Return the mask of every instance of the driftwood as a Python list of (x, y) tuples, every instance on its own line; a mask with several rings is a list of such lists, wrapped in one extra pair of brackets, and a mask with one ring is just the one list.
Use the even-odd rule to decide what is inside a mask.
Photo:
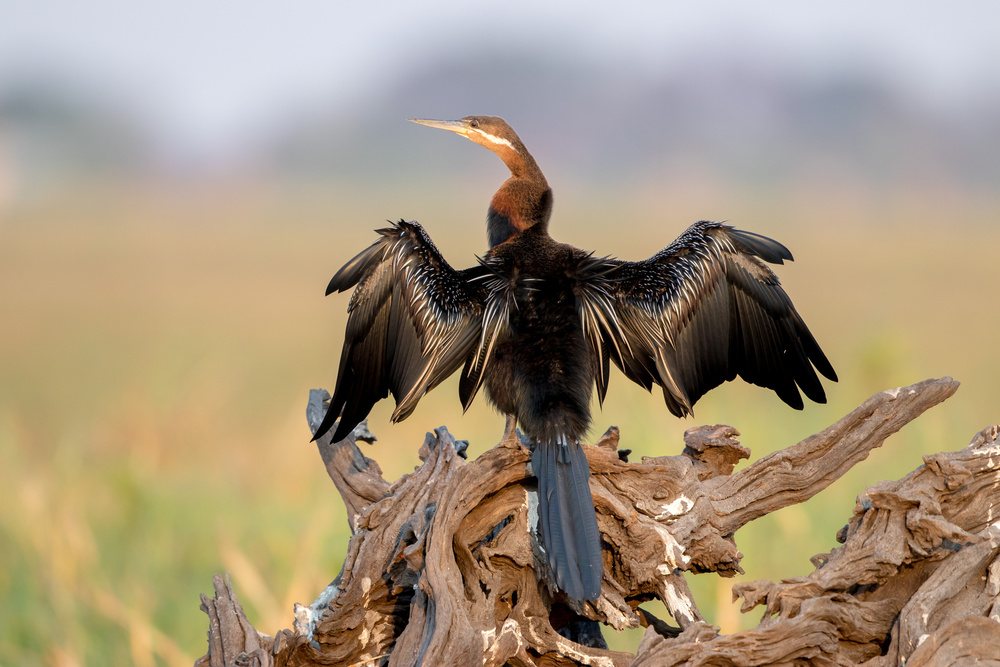
[[(530, 452), (517, 441), (506, 441), (469, 463), (463, 460), (464, 448), (443, 427), (428, 435), (421, 452), (422, 466), (390, 485), (375, 462), (362, 454), (355, 441), (374, 439), (363, 424), (344, 442), (318, 441), (323, 461), (346, 505), (353, 534), (341, 573), (310, 607), (296, 605), (294, 626), (271, 638), (252, 629), (226, 580), (215, 577), (216, 598), (202, 597), (202, 608), (210, 616), (209, 651), (197, 664), (321, 665), (694, 665), (942, 665), (971, 660), (1000, 663), (1000, 427), (987, 428), (961, 451), (925, 457), (924, 464), (901, 480), (877, 484), (860, 495), (852, 518), (836, 537), (842, 546), (815, 558), (812, 574), (779, 582), (759, 581), (733, 586), (746, 611), (763, 604), (763, 620), (753, 629), (724, 636), (703, 620), (682, 572), (742, 573), (734, 533), (750, 521), (788, 505), (803, 502), (833, 482), (905, 424), (954, 393), (959, 383), (943, 378), (877, 394), (834, 425), (796, 445), (763, 458), (734, 474), (734, 465), (750, 453), (734, 439), (739, 433), (728, 425), (689, 429), (683, 454), (629, 463), (613, 426), (587, 453), (592, 472), (591, 486), (604, 545), (604, 579), (601, 597), (589, 604), (568, 600), (555, 587), (536, 539), (537, 496), (529, 468)], [(598, 626), (648, 628), (637, 655), (608, 651)], [(652, 599), (662, 600), (678, 628), (652, 616), (638, 605)], [(322, 416), (322, 392), (313, 392), (308, 415), (313, 428)]]

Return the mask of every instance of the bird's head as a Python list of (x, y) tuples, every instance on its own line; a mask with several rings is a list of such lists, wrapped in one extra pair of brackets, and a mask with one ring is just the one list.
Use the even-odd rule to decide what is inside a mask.
[(536, 225), (546, 226), (553, 206), (551, 191), (544, 176), (533, 158), (512, 128), (502, 118), (494, 116), (467, 116), (461, 119), (449, 121), (422, 119), (409, 119), (413, 122), (435, 128), (447, 130), (463, 136), (489, 149), (501, 158), (512, 174), (494, 195), (491, 201), (487, 219), (488, 236), (491, 248), (509, 239), (516, 234)]
[(448, 121), (424, 119), (408, 119), (413, 122), (431, 127), (447, 130), (461, 135), (487, 148), (500, 157), (514, 177), (531, 179), (544, 182), (544, 177), (530, 154), (517, 134), (504, 119), (496, 116), (467, 116), (459, 120)]
[(509, 150), (517, 154), (524, 154), (524, 146), (518, 136), (506, 121), (502, 118), (494, 116), (467, 116), (459, 120), (451, 120), (409, 119), (413, 122), (430, 127), (447, 130), (462, 135), (500, 155)]

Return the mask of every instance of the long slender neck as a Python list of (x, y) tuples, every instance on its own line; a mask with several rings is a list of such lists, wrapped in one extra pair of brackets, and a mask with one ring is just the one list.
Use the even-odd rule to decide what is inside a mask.
[(494, 247), (533, 226), (541, 225), (546, 229), (552, 208), (552, 193), (544, 176), (534, 159), (519, 141), (515, 147), (503, 145), (491, 148), (504, 162), (512, 174), (494, 195), (490, 203), (487, 218), (487, 229), (490, 248)]

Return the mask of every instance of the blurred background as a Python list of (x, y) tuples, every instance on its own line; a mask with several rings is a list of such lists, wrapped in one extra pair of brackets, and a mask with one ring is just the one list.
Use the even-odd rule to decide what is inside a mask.
[[(915, 469), (925, 453), (957, 449), (1000, 416), (996, 378), (1000, 224), (1000, 6), (990, 2), (772, 3), (751, 6), (733, 0), (696, 3), (500, 3), (162, 2), (14, 0), (0, 7), (0, 624), (0, 663), (21, 665), (188, 664), (206, 651), (207, 618), (197, 607), (215, 572), (229, 570), (252, 623), (268, 634), (291, 625), (293, 602), (309, 603), (340, 569), (349, 533), (343, 508), (310, 439), (304, 416), (309, 388), (333, 386), (342, 341), (347, 295), (323, 297), (327, 279), (389, 219), (419, 219), (452, 264), (464, 268), (485, 250), (485, 205), (507, 173), (498, 159), (465, 140), (404, 122), (408, 118), (496, 114), (508, 119), (537, 158), (556, 194), (551, 232), (558, 240), (630, 260), (650, 256), (697, 219), (718, 219), (783, 241), (797, 258), (777, 272), (842, 378), (828, 387), (829, 403), (793, 412), (768, 391), (732, 383), (706, 396), (685, 422), (617, 373), (593, 435), (616, 423), (634, 456), (677, 454), (684, 429), (703, 423), (732, 423), (755, 458), (821, 430), (877, 391), (949, 374), (964, 383), (958, 395), (913, 423), (816, 499), (755, 522), (737, 535), (747, 580), (805, 575), (812, 555), (830, 550), (865, 486)], [(409, 421), (389, 425), (390, 404), (378, 405), (369, 424), (381, 440), (369, 450), (391, 480), (413, 469), (424, 432), (443, 423), (480, 453), (497, 442), (504, 422), (481, 400), (463, 417), (454, 379), (425, 398)], [(730, 599), (731, 580), (689, 576), (702, 611), (726, 633), (756, 624), (759, 614), (740, 615)], [(608, 636), (614, 647), (635, 650), (641, 631)]]

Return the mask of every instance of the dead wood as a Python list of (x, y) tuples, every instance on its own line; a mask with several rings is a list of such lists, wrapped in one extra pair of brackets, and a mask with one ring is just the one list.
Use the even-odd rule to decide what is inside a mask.
[[(470, 463), (444, 426), (428, 436), (421, 450), (422, 465), (390, 485), (375, 462), (362, 454), (355, 441), (374, 439), (363, 424), (343, 442), (317, 441), (324, 463), (346, 505), (353, 533), (341, 573), (310, 607), (296, 605), (294, 626), (272, 639), (253, 631), (228, 585), (216, 578), (216, 599), (202, 601), (210, 619), (209, 652), (198, 664), (325, 665), (678, 665), (903, 664), (935, 665), (1000, 655), (1000, 516), (1000, 429), (986, 429), (961, 451), (925, 457), (925, 464), (901, 480), (877, 484), (859, 495), (853, 518), (838, 535), (841, 546), (813, 560), (817, 570), (805, 577), (734, 585), (745, 611), (764, 605), (763, 621), (751, 630), (724, 636), (704, 621), (682, 573), (714, 572), (726, 577), (742, 571), (734, 533), (749, 521), (817, 494), (914, 417), (953, 394), (959, 384), (947, 377), (877, 394), (828, 429), (733, 473), (735, 463), (751, 454), (734, 439), (739, 433), (728, 425), (689, 429), (684, 454), (629, 463), (613, 426), (588, 452), (592, 491), (603, 541), (604, 579), (601, 597), (590, 603), (569, 600), (556, 589), (536, 539), (537, 492), (530, 470), (530, 452), (512, 437)], [(614, 628), (648, 627), (637, 655), (606, 650), (598, 623)], [(674, 627), (638, 607), (652, 598), (662, 601), (679, 627)], [(318, 424), (325, 392), (314, 392), (310, 400), (309, 423)]]

